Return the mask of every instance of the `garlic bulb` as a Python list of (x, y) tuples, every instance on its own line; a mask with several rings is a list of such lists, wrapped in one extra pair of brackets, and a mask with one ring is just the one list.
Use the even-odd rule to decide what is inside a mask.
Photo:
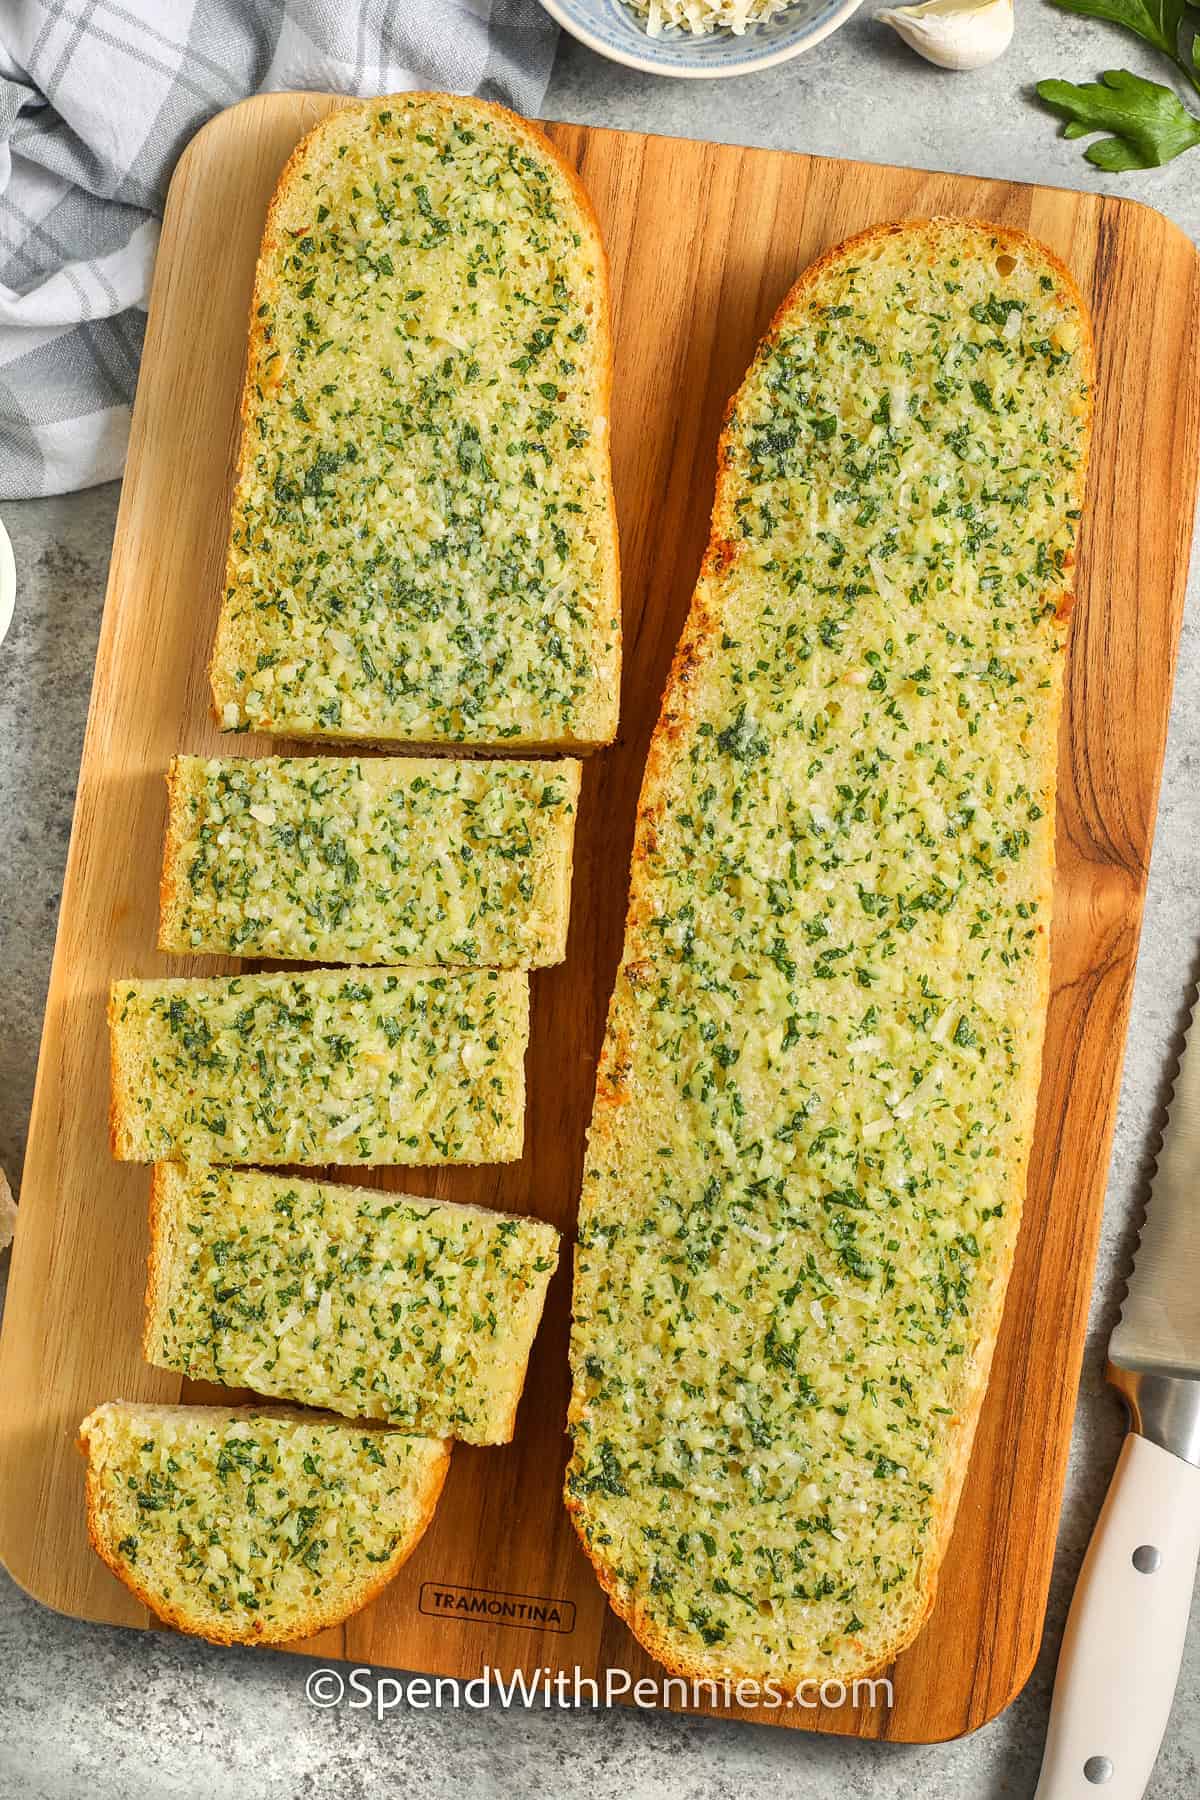
[(910, 5), (881, 11), (876, 17), (891, 26), (906, 43), (928, 61), (940, 67), (956, 70), (976, 69), (995, 61), (1009, 47), (1014, 31), (1014, 0), (924, 0), (924, 4)]

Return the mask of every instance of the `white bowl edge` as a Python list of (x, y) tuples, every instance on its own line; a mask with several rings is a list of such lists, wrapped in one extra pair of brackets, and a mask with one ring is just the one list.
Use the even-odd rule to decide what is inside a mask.
[(833, 15), (814, 30), (810, 38), (748, 62), (727, 62), (709, 69), (677, 68), (666, 65), (649, 56), (644, 57), (613, 48), (603, 43), (586, 28), (570, 18), (557, 0), (539, 0), (542, 7), (568, 34), (605, 59), (639, 71), (667, 78), (690, 80), (714, 80), (761, 71), (804, 54), (838, 29), (862, 5), (862, 0), (845, 0)]

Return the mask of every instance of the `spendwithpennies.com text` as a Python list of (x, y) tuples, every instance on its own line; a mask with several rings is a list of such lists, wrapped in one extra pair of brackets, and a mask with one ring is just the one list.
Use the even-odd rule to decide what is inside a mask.
[(304, 1689), (312, 1707), (369, 1710), (379, 1719), (402, 1708), (421, 1710), (483, 1710), (491, 1706), (566, 1709), (630, 1704), (641, 1709), (723, 1707), (780, 1711), (869, 1706), (893, 1706), (892, 1682), (885, 1678), (861, 1678), (847, 1684), (836, 1680), (806, 1681), (793, 1691), (769, 1679), (762, 1682), (735, 1678), (693, 1680), (672, 1676), (635, 1678), (624, 1670), (610, 1668), (594, 1679), (579, 1669), (552, 1671), (546, 1667), (509, 1673), (489, 1667), (470, 1679), (416, 1675), (385, 1675), (363, 1666), (346, 1670), (322, 1666), (309, 1672)]

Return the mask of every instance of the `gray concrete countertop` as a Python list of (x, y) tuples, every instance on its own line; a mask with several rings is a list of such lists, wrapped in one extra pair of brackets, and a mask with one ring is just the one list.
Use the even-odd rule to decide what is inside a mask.
[[(1188, 966), (1200, 941), (1200, 598), (1194, 573), (1184, 631), (1094, 1303), (1045, 1641), (1030, 1685), (1001, 1718), (958, 1744), (908, 1749), (638, 1712), (421, 1711), (403, 1704), (379, 1722), (364, 1710), (313, 1710), (303, 1695), (309, 1664), (290, 1656), (217, 1649), (169, 1635), (90, 1627), (46, 1612), (0, 1574), (0, 1795), (22, 1800), (231, 1800), (392, 1794), (525, 1797), (729, 1800), (764, 1786), (778, 1796), (996, 1800), (1033, 1794), (1060, 1631), (1076, 1572), (1120, 1443), (1123, 1419), (1101, 1379), (1102, 1348), (1116, 1310)], [(619, 69), (564, 41), (545, 110), (548, 117), (1120, 192), (1157, 207), (1200, 238), (1200, 152), (1159, 171), (1118, 178), (1100, 177), (1027, 94), (1034, 79), (1055, 74), (1082, 81), (1116, 65), (1162, 79), (1157, 60), (1121, 32), (1020, 0), (1016, 42), (1001, 63), (972, 75), (948, 75), (921, 64), (864, 10), (807, 59), (731, 83), (671, 83)], [(20, 583), (16, 624), (0, 655), (0, 1161), (17, 1184), (118, 491), (114, 485), (76, 496), (7, 506)], [(1150, 1791), (1154, 1800), (1192, 1800), (1200, 1790), (1200, 1606), (1197, 1610), (1167, 1739)]]

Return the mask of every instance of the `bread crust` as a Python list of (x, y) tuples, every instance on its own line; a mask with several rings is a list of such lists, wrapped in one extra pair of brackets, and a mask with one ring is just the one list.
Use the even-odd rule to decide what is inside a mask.
[(174, 1250), (175, 1235), (172, 1224), (174, 1210), (169, 1189), (183, 1178), (180, 1166), (165, 1162), (152, 1164), (149, 1203), (149, 1235), (142, 1343), (143, 1359), (152, 1366), (158, 1366), (157, 1355), (162, 1315), (165, 1307), (168, 1275)]
[[(250, 451), (249, 425), (254, 380), (264, 343), (258, 309), (278, 291), (273, 258), (286, 239), (279, 217), (302, 167), (319, 149), (321, 140), (351, 113), (365, 115), (389, 106), (419, 103), (470, 111), (502, 125), (537, 155), (552, 164), (568, 186), (595, 255), (604, 326), (598, 333), (600, 399), (605, 420), (611, 420), (613, 353), (610, 263), (595, 209), (579, 175), (539, 126), (495, 102), (428, 91), (381, 96), (340, 106), (302, 137), (284, 166), (268, 205), (250, 303), (246, 356), (238, 418), (239, 444), (231, 493), (236, 504)], [(604, 498), (612, 551), (606, 586), (607, 617), (612, 625), (617, 671), (623, 661), (619, 535), (610, 454), (603, 457)], [(613, 704), (610, 725), (602, 735), (579, 738), (568, 734), (549, 742), (497, 741), (496, 745), (474, 744), (474, 750), (495, 749), (526, 753), (586, 753), (614, 742), (619, 722), (619, 705)], [(227, 610), (222, 604), (209, 667), (213, 719), (219, 728), (224, 725), (216, 697), (217, 670), (230, 632)], [(345, 742), (361, 746), (368, 741), (348, 733), (326, 732), (312, 735), (315, 742)], [(458, 747), (404, 740), (412, 751)], [(231, 509), (225, 567), (232, 550), (234, 515)], [(288, 726), (287, 736), (304, 739), (306, 734)], [(396, 739), (380, 740), (382, 744), (396, 744)]]
[(157, 948), (164, 953), (173, 953), (178, 947), (174, 937), (178, 924), (178, 871), (184, 843), (178, 827), (182, 812), (182, 790), (178, 757), (172, 757), (166, 772), (167, 814), (159, 892), (159, 914), (157, 938)]
[(125, 1061), (120, 1050), (117, 1033), (117, 983), (110, 986), (106, 1009), (106, 1018), (109, 1038), (110, 1092), (108, 1116), (110, 1152), (115, 1161), (128, 1160), (130, 1144), (126, 1121), (130, 1100), (130, 1089)]
[[(121, 1557), (106, 1535), (102, 1492), (90, 1458), (90, 1442), (84, 1420), (76, 1444), (86, 1461), (85, 1486), (86, 1522), (90, 1546), (120, 1582), (156, 1617), (184, 1634), (198, 1637), (215, 1644), (247, 1644), (276, 1645), (305, 1639), (330, 1626), (339, 1624), (368, 1605), (388, 1584), (417, 1547), (434, 1514), (449, 1467), (452, 1446), (448, 1440), (443, 1443), (443, 1455), (431, 1465), (415, 1526), (388, 1562), (373, 1569), (370, 1577), (310, 1612), (293, 1625), (275, 1632), (267, 1629), (260, 1620), (252, 1620), (246, 1630), (201, 1624), (181, 1606), (157, 1596)], [(270, 1404), (239, 1408), (179, 1408), (183, 1413), (218, 1412), (223, 1415), (241, 1413), (298, 1419), (310, 1423), (326, 1420), (343, 1426), (348, 1422), (329, 1414)], [(364, 1424), (363, 1431), (379, 1428)]]
[[(720, 627), (708, 585), (733, 557), (733, 419), (743, 390), (795, 311), (827, 270), (883, 241), (917, 231), (925, 233), (931, 258), (943, 234), (977, 231), (986, 234), (996, 251), (1032, 252), (1057, 279), (1078, 316), (1084, 335), (1081, 357), (1091, 377), (1094, 370), (1094, 333), (1086, 301), (1066, 264), (1031, 234), (978, 219), (937, 218), (877, 224), (827, 250), (800, 275), (775, 312), (744, 381), (727, 405), (717, 451), (717, 474), (709, 537), (690, 609), (671, 665), (645, 765), (636, 818), (624, 947), (599, 1062), (589, 1144), (619, 1129), (629, 1059), (627, 1026), (621, 1010), (622, 976), (637, 982), (637, 963), (625, 961), (651, 911), (646, 878), (667, 793), (666, 777), (694, 714), (693, 679)], [(1025, 1079), (1012, 1097), (1026, 1151), (1005, 1205), (1015, 1224), (977, 1321), (979, 1333), (968, 1384), (952, 1427), (955, 1440), (934, 1517), (934, 1542), (923, 1558), (921, 1606), (883, 1646), (837, 1679), (867, 1679), (890, 1665), (921, 1631), (935, 1605), (939, 1572), (950, 1540), (999, 1331), (1024, 1198), (1050, 989), (1049, 930), (1054, 874), (1054, 830), (1050, 830), (1039, 892), (1036, 1045), (1031, 1045)], [(564, 1489), (564, 1503), (610, 1604), (647, 1651), (673, 1674), (689, 1679), (761, 1679), (763, 1673), (689, 1656), (646, 1612), (636, 1595), (622, 1593), (615, 1572), (605, 1564), (585, 1535), (580, 1501)], [(1090, 379), (1072, 505), (1082, 510), (1094, 408), (1094, 377)], [(1053, 699), (1053, 715), (1043, 752), (1050, 793), (1054, 792), (1064, 682), (1060, 678)], [(1066, 589), (1059, 595), (1055, 616), (1061, 647), (1065, 648), (1075, 597)], [(772, 1671), (782, 1687), (795, 1689), (815, 1674), (810, 1668)], [(573, 1394), (568, 1424), (578, 1417)]]

